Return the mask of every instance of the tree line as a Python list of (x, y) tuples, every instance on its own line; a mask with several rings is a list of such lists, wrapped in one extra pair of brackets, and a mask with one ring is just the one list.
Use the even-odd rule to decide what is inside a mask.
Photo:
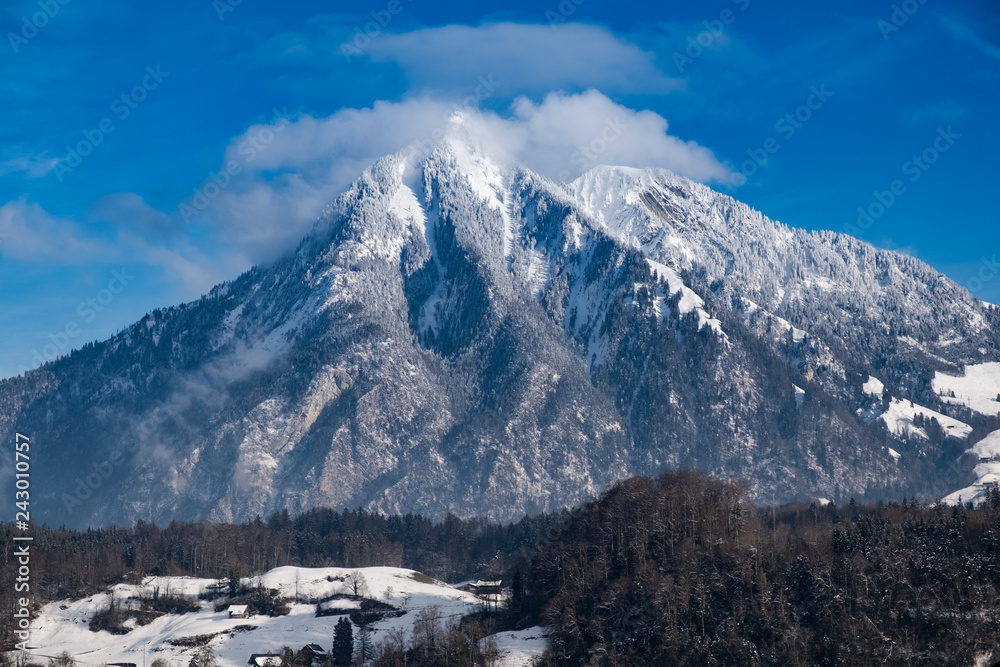
[[(145, 576), (194, 576), (216, 579), (224, 585), (238, 577), (248, 577), (282, 566), (358, 568), (376, 566), (406, 567), (442, 580), (454, 581), (480, 577), (494, 578), (519, 565), (526, 569), (536, 545), (553, 530), (559, 515), (541, 515), (503, 526), (479, 519), (463, 520), (451, 514), (439, 523), (417, 515), (386, 516), (361, 510), (314, 509), (294, 518), (286, 511), (243, 524), (194, 523), (175, 521), (164, 527), (140, 521), (130, 527), (91, 528), (86, 531), (33, 526), (31, 590), (30, 597), (35, 611), (48, 602), (86, 597), (118, 583), (140, 583)], [(10, 523), (0, 525), (0, 651), (11, 648), (13, 613), (20, 593), (15, 593), (14, 580), (18, 573), (13, 536), (23, 534)]]
[[(80, 531), (36, 527), (34, 549), (35, 603), (82, 596), (151, 574), (180, 574), (218, 577), (220, 584), (282, 565), (360, 567), (391, 564), (428, 572), (445, 579), (504, 578), (508, 593), (502, 610), (446, 620), (432, 607), (415, 613), (411, 632), (373, 632), (367, 623), (342, 622), (328, 644), (336, 664), (425, 667), (495, 664), (500, 656), (489, 636), (497, 631), (544, 625), (550, 637), (546, 666), (705, 665), (938, 665), (993, 664), (993, 653), (1000, 645), (1000, 492), (992, 489), (981, 506), (924, 505), (913, 500), (873, 504), (790, 504), (779, 507), (756, 506), (745, 497), (744, 488), (691, 470), (619, 481), (598, 498), (575, 509), (531, 518), (503, 526), (452, 517), (438, 523), (416, 516), (388, 517), (361, 511), (313, 510), (293, 519), (285, 512), (241, 525), (175, 522), (162, 529), (151, 524)], [(12, 528), (0, 530), (3, 608), (11, 610)], [(300, 664), (304, 658), (289, 651), (283, 663)]]
[(913, 501), (843, 506), (795, 503), (778, 508), (755, 507), (744, 499), (741, 486), (689, 471), (664, 473), (658, 479), (636, 478), (618, 484), (596, 501), (576, 509), (562, 521), (556, 536), (539, 547), (532, 560), (531, 598), (525, 604), (552, 633), (547, 665), (802, 665), (993, 665), (1000, 655), (987, 662), (974, 662), (993, 655), (1000, 643), (1000, 493), (993, 489), (982, 507), (925, 505)]

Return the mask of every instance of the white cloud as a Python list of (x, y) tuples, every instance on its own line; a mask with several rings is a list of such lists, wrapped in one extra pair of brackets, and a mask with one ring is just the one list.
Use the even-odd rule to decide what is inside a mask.
[(135, 232), (146, 238), (153, 239), (175, 236), (183, 230), (172, 221), (170, 216), (155, 209), (144, 201), (140, 196), (133, 193), (114, 193), (103, 197), (97, 202), (90, 214), (93, 218), (111, 223), (122, 232)]
[(69, 263), (87, 262), (99, 257), (103, 258), (114, 251), (104, 242), (86, 238), (75, 221), (54, 217), (38, 205), (21, 198), (0, 205), (0, 255), (10, 259), (29, 261), (57, 261)]
[(514, 106), (514, 116), (508, 123), (508, 133), (524, 135), (524, 142), (517, 157), (536, 171), (558, 180), (573, 178), (599, 164), (647, 168), (662, 167), (697, 181), (724, 180), (731, 172), (716, 159), (712, 151), (692, 141), (684, 141), (668, 134), (668, 121), (652, 111), (636, 111), (615, 103), (599, 92), (592, 90), (578, 95), (549, 94), (540, 105), (522, 98)]
[(221, 165), (237, 164), (240, 171), (215, 188), (221, 168), (208, 178), (197, 191), (211, 195), (189, 225), (181, 213), (192, 206), (191, 197), (172, 215), (156, 210), (134, 193), (117, 193), (103, 197), (86, 217), (88, 222), (111, 224), (116, 240), (95, 237), (76, 221), (57, 218), (23, 199), (0, 206), (0, 251), (4, 256), (30, 261), (80, 262), (113, 258), (160, 267), (189, 296), (206, 291), (213, 283), (232, 277), (256, 263), (269, 263), (290, 251), (309, 232), (316, 217), (377, 159), (415, 144), (431, 145), (448, 127), (448, 117), (460, 107), (469, 133), (499, 159), (519, 162), (555, 180), (567, 181), (600, 164), (666, 168), (699, 181), (725, 180), (730, 173), (706, 147), (669, 135), (667, 120), (653, 112), (631, 110), (594, 90), (576, 94), (549, 93), (540, 103), (520, 97), (504, 115), (425, 96), (398, 102), (376, 102), (371, 108), (342, 110), (326, 118), (306, 116), (252, 127), (230, 142)]
[[(3, 208), (0, 229), (12, 239), (0, 246), (9, 256), (58, 258), (68, 261), (110, 246), (116, 254), (161, 266), (189, 289), (207, 288), (207, 280), (233, 275), (255, 263), (269, 263), (289, 251), (307, 234), (317, 216), (377, 159), (419, 142), (429, 142), (457, 106), (464, 108), (481, 141), (501, 148), (509, 157), (555, 179), (566, 180), (597, 164), (666, 167), (701, 181), (725, 176), (726, 170), (707, 149), (667, 134), (667, 121), (653, 112), (633, 110), (615, 103), (596, 89), (615, 94), (660, 94), (683, 87), (683, 81), (666, 75), (658, 69), (653, 54), (599, 26), (571, 23), (557, 25), (490, 23), (477, 26), (454, 25), (380, 34), (363, 50), (361, 72), (396, 67), (404, 74), (406, 93), (402, 101), (377, 101), (368, 108), (347, 108), (327, 117), (301, 116), (293, 120), (253, 126), (232, 141), (219, 165), (239, 164), (239, 174), (222, 176), (222, 168), (208, 175), (192, 194), (202, 202), (195, 208), (193, 195), (172, 213), (155, 210), (135, 194), (119, 193), (103, 197), (83, 220), (111, 226), (117, 239), (96, 241), (75, 221), (57, 220), (35, 205), (15, 201)], [(343, 17), (310, 22), (303, 33), (286, 34), (261, 47), (267, 53), (310, 63), (342, 59)], [(50, 170), (56, 162), (41, 155), (0, 162), (0, 168), (38, 175)], [(513, 103), (505, 114), (478, 110), (482, 104), (497, 108)]]
[(207, 291), (220, 282), (234, 277), (251, 265), (249, 259), (230, 248), (206, 247), (194, 243), (188, 235), (189, 230), (177, 219), (152, 207), (141, 197), (132, 193), (114, 193), (100, 199), (88, 215), (88, 219), (113, 224), (117, 233), (116, 246), (127, 260), (161, 268), (170, 282), (176, 284), (184, 298), (192, 298)]
[[(254, 262), (268, 262), (287, 252), (307, 233), (318, 214), (353, 182), (374, 160), (416, 143), (430, 142), (436, 131), (443, 130), (456, 104), (424, 97), (398, 102), (379, 102), (369, 109), (346, 109), (324, 119), (305, 116), (286, 124), (252, 127), (231, 142), (222, 164), (235, 161), (242, 171), (208, 203), (203, 221), (213, 225), (219, 241), (230, 245)], [(663, 167), (699, 181), (724, 180), (731, 174), (706, 147), (668, 135), (668, 121), (652, 111), (635, 111), (612, 101), (606, 95), (593, 90), (573, 95), (550, 93), (539, 103), (520, 97), (505, 116), (464, 106), (466, 121), (480, 143), (553, 179), (566, 181), (599, 164), (639, 167)], [(270, 140), (258, 150), (246, 150), (262, 138)]]
[(250, 263), (247, 258), (236, 253), (222, 251), (212, 254), (208, 254), (187, 244), (180, 248), (173, 248), (139, 242), (133, 248), (134, 255), (147, 265), (161, 268), (166, 278), (166, 282), (173, 285), (181, 299), (191, 299), (208, 292), (214, 286), (226, 280), (231, 280), (250, 267)]
[(448, 115), (456, 106), (443, 101), (423, 98), (400, 103), (378, 102), (368, 109), (346, 109), (326, 118), (316, 118), (306, 115), (286, 124), (255, 125), (231, 142), (225, 153), (223, 165), (235, 162), (240, 166), (240, 173), (214, 197), (197, 221), (214, 227), (218, 240), (236, 249), (254, 263), (264, 263), (274, 260), (294, 247), (309, 230), (322, 209), (331, 203), (377, 159), (417, 142), (430, 139), (434, 130), (444, 126)]
[(12, 173), (24, 172), (29, 178), (40, 178), (52, 171), (62, 158), (48, 158), (45, 151), (37, 154), (33, 153), (19, 155), (0, 161), (0, 176)]
[(374, 61), (394, 61), (409, 75), (411, 89), (471, 94), (480, 78), (492, 76), (499, 81), (507, 99), (521, 94), (536, 95), (555, 90), (574, 91), (597, 88), (611, 92), (665, 93), (683, 87), (683, 81), (663, 74), (654, 63), (653, 55), (622, 39), (600, 26), (568, 22), (558, 26), (506, 23), (491, 23), (478, 26), (453, 25), (423, 29), (399, 34), (383, 34), (372, 40), (364, 53)]
[[(30, 263), (78, 265), (113, 262), (160, 267), (169, 283), (175, 284), (181, 297), (194, 298), (224, 280), (233, 278), (251, 265), (250, 259), (233, 248), (215, 248), (209, 251), (197, 246), (184, 236), (167, 230), (167, 224), (175, 226), (168, 216), (154, 209), (135, 194), (121, 193), (104, 197), (87, 216), (89, 222), (110, 222), (116, 226), (116, 233), (106, 238), (87, 233), (88, 226), (77, 220), (54, 216), (39, 205), (23, 198), (0, 205), (0, 257)], [(155, 234), (151, 232), (153, 224), (159, 227)]]

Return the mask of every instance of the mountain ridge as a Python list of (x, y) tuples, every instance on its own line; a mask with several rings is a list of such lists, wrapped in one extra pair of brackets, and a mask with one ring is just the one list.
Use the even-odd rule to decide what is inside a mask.
[[(121, 333), (19, 378), (0, 381), (0, 399), (8, 407), (0, 431), (27, 430), (50, 445), (41, 450), (41, 515), (69, 523), (194, 518), (245, 520), (277, 510), (351, 504), (387, 512), (480, 515), (499, 520), (579, 503), (621, 477), (687, 466), (747, 479), (755, 493), (781, 500), (928, 492), (931, 478), (966, 445), (955, 437), (900, 439), (878, 422), (890, 406), (865, 393), (862, 384), (877, 375), (895, 395), (988, 428), (992, 418), (943, 403), (932, 390), (933, 373), (999, 359), (996, 312), (923, 263), (832, 232), (807, 232), (780, 225), (732, 198), (662, 170), (596, 167), (570, 184), (557, 184), (523, 167), (492, 159), (463, 128), (453, 123), (453, 133), (428, 153), (412, 148), (379, 160), (327, 209), (295, 251), (269, 267), (256, 267), (191, 303), (153, 312)], [(76, 494), (83, 469), (121, 458), (105, 481)]]

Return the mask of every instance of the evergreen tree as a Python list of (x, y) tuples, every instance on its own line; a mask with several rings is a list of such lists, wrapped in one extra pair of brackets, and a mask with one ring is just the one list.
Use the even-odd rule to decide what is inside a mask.
[(332, 655), (335, 665), (350, 665), (354, 649), (353, 631), (351, 622), (344, 616), (335, 625), (332, 651)]
[(524, 602), (525, 590), (524, 588), (523, 577), (520, 569), (517, 569), (514, 574), (511, 587), (511, 607), (514, 609), (520, 609), (520, 607)]
[(356, 659), (357, 664), (364, 665), (374, 656), (374, 644), (370, 627), (367, 624), (359, 625)]

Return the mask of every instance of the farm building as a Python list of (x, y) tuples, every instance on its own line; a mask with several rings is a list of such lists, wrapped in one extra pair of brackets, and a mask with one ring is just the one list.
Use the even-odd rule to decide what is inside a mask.
[(227, 608), (229, 618), (248, 618), (250, 614), (249, 613), (249, 605), (232, 605)]

